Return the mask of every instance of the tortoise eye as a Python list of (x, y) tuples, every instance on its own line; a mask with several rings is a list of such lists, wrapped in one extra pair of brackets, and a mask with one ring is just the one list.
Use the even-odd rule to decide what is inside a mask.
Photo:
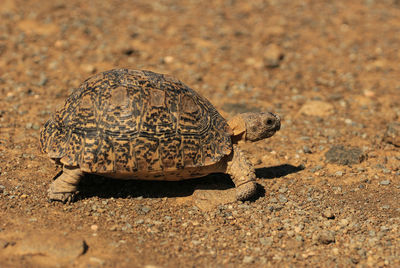
[(273, 120), (271, 119), (269, 119), (266, 121), (267, 125), (272, 125), (273, 124)]

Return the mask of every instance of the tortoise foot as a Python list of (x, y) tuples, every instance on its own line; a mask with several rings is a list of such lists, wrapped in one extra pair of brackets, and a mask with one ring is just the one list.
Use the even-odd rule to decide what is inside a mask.
[(73, 202), (75, 199), (77, 192), (53, 192), (51, 188), (48, 191), (49, 202), (50, 201), (59, 201), (65, 204), (69, 204)]
[(257, 186), (255, 182), (253, 181), (249, 181), (245, 183), (240, 185), (236, 188), (236, 199), (239, 201), (244, 201), (249, 199), (256, 194), (257, 190)]
[(77, 167), (67, 167), (63, 166), (63, 173), (51, 183), (48, 191), (49, 201), (60, 201), (64, 203), (69, 203), (73, 202), (76, 194), (78, 193), (77, 188), (79, 182), (83, 175), (82, 171)]

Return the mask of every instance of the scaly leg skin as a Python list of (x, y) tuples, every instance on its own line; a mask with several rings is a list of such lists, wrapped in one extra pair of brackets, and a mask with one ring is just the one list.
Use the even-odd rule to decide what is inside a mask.
[(84, 174), (79, 167), (71, 167), (63, 166), (63, 173), (55, 180), (51, 184), (48, 190), (48, 194), (50, 201), (60, 201), (64, 203), (68, 203), (72, 202), (77, 192), (77, 187), (80, 181)]
[(226, 172), (230, 175), (236, 187), (236, 196), (237, 200), (243, 201), (248, 199), (256, 193), (257, 189), (255, 181), (256, 176), (254, 168), (247, 158), (246, 158), (244, 154), (237, 145), (233, 145), (233, 155), (231, 160), (227, 164), (227, 168)]

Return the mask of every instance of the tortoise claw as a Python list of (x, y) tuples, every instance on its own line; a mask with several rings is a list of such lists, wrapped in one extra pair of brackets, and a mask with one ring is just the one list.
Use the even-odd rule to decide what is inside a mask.
[(70, 192), (58, 193), (54, 193), (49, 190), (48, 197), (49, 195), (49, 202), (55, 201), (59, 201), (65, 204), (69, 204), (73, 202), (75, 199), (77, 192), (74, 193)]

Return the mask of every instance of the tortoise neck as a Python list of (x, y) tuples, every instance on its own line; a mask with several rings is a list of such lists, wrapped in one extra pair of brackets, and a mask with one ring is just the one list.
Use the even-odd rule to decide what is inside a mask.
[(232, 135), (231, 139), (232, 143), (233, 144), (237, 144), (241, 141), (244, 142), (245, 140), (245, 136), (244, 138), (245, 133), (244, 132), (238, 135)]

